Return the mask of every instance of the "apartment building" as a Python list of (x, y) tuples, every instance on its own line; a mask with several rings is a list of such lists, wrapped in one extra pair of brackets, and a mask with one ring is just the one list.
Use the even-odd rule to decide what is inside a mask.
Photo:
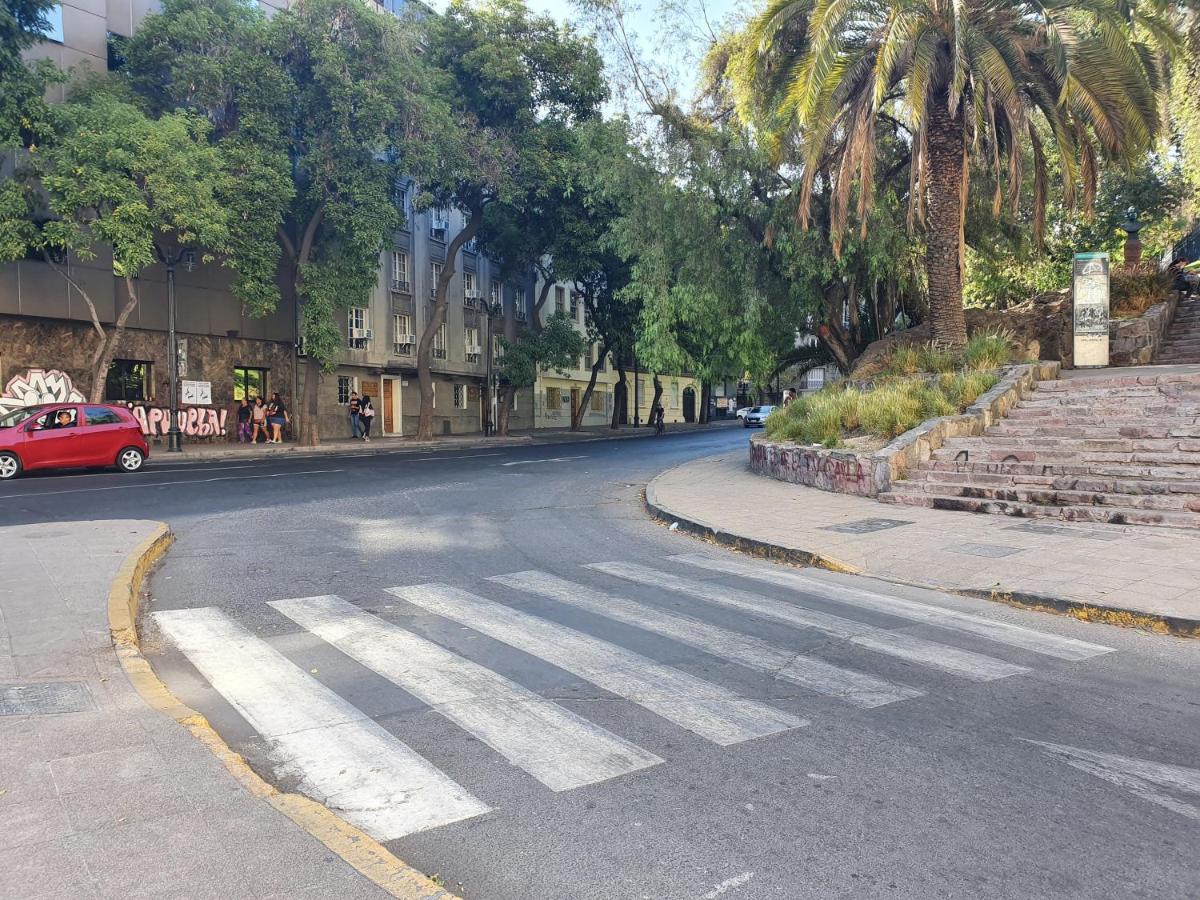
[[(396, 436), (414, 432), (420, 407), (415, 350), (432, 310), (433, 287), (452, 238), (463, 224), (459, 213), (443, 210), (413, 213), (411, 184), (397, 196), (409, 218), (382, 251), (378, 281), (371, 295), (345, 313), (344, 344), (333, 373), (321, 376), (317, 423), (323, 437), (349, 434), (347, 402), (351, 391), (370, 394), (378, 412), (375, 427)], [(188, 416), (206, 424), (189, 433), (212, 439), (228, 438), (231, 428), (214, 429), (212, 422), (225, 423), (238, 399), (279, 391), (298, 416), (306, 368), (297, 363), (296, 309), (287, 303), (264, 319), (246, 317), (219, 265), (196, 265), (176, 270), (181, 378), (204, 386), (179, 403), (200, 407)], [(496, 417), (490, 389), (501, 335), (512, 339), (527, 324), (532, 277), (501, 278), (499, 267), (469, 245), (456, 259), (446, 320), (434, 345), (435, 434), (475, 433)], [(0, 267), (0, 406), (36, 395), (51, 400), (60, 392), (88, 394), (93, 377), (89, 362), (95, 340), (86, 306), (79, 292), (42, 260), (30, 260)], [(140, 300), (106, 379), (105, 399), (169, 407), (165, 269), (157, 265), (143, 271), (137, 281)], [(157, 5), (153, 0), (68, 0), (53, 9), (46, 41), (30, 51), (33, 56), (50, 58), (65, 69), (108, 68), (110, 35), (129, 35)], [(111, 323), (124, 298), (124, 283), (112, 275), (110, 260), (100, 247), (96, 260), (64, 259), (62, 268), (93, 297), (103, 323)], [(519, 394), (510, 422), (514, 429), (533, 425), (533, 393)], [(382, 12), (399, 13), (405, 0), (375, 2)], [(288, 0), (262, 0), (264, 10), (285, 8)]]
[[(599, 346), (591, 343), (569, 371), (540, 373), (534, 389), (534, 428), (566, 428), (570, 426), (573, 414), (582, 402)], [(690, 375), (660, 375), (663, 391), (661, 402), (667, 423), (692, 422), (697, 421), (700, 386)], [(582, 420), (584, 426), (610, 424), (620, 385), (611, 354), (606, 354)], [(631, 361), (626, 371), (626, 406), (628, 422), (648, 423), (653, 400), (653, 374), (638, 369)], [(540, 314), (543, 324), (556, 314), (564, 314), (581, 334), (587, 335), (583, 298), (568, 283), (556, 283), (551, 288)], [(539, 292), (544, 281), (536, 285)]]

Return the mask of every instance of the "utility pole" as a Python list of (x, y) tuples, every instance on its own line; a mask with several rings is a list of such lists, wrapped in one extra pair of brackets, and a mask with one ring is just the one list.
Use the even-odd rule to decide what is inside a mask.
[(633, 357), (634, 365), (634, 427), (640, 426), (640, 411), (639, 388), (640, 377), (639, 370), (639, 363), (635, 352)]
[(176, 312), (175, 271), (176, 265), (182, 264), (189, 273), (194, 267), (194, 252), (188, 248), (179, 248), (173, 254), (156, 247), (161, 262), (166, 266), (168, 287), (168, 329), (169, 409), (169, 427), (167, 437), (167, 452), (174, 453), (182, 452), (181, 435), (178, 419), (179, 387), (178, 356), (178, 346), (176, 332)]

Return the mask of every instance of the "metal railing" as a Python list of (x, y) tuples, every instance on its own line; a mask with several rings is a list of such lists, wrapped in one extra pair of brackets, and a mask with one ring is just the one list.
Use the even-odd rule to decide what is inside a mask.
[(1189, 262), (1195, 261), (1200, 258), (1200, 222), (1198, 222), (1190, 233), (1179, 241), (1172, 250), (1171, 261), (1182, 258)]

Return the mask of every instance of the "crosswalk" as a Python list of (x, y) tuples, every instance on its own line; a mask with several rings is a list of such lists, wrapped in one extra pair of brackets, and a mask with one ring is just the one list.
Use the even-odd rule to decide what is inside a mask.
[[(779, 567), (702, 554), (681, 554), (653, 566), (614, 561), (586, 564), (574, 579), (541, 570), (499, 574), (465, 587), (435, 582), (386, 588), (386, 593), (412, 607), (575, 676), (716, 748), (784, 738), (829, 709), (853, 707), (867, 714), (879, 707), (919, 701), (941, 677), (979, 684), (1029, 673), (1032, 667), (1002, 658), (1005, 651), (1040, 655), (1067, 665), (1110, 652), (1111, 648), (1018, 626), (939, 605), (896, 598)], [(463, 786), (271, 644), (214, 607), (155, 612), (154, 618), (164, 634), (269, 746), (274, 775), (330, 807), (379, 840), (390, 840), (487, 814), (493, 801), (475, 778)], [(408, 694), (552, 792), (571, 791), (669, 764), (669, 752), (649, 750), (551, 699), (412, 630), (334, 595), (271, 601), (274, 613)], [(551, 609), (583, 613), (582, 622), (612, 622), (618, 635), (631, 629), (797, 687), (814, 699), (800, 716), (584, 630), (538, 613), (548, 602)], [(852, 645), (892, 658), (887, 677), (826, 661), (813, 651), (797, 651), (789, 629)], [(853, 618), (862, 611), (991, 642), (987, 654)], [(721, 583), (730, 576), (763, 585), (762, 593)], [(655, 603), (654, 596), (687, 599), (685, 612)], [(848, 615), (829, 612), (830, 602)]]

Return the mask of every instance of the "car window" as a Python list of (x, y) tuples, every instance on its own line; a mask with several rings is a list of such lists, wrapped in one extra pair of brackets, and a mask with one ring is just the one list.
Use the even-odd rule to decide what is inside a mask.
[(1, 416), (0, 417), (0, 428), (9, 427), (17, 425), (38, 413), (44, 407), (34, 406), (11, 411)]
[(102, 407), (90, 407), (85, 407), (85, 424), (89, 426), (118, 424), (122, 424), (123, 420), (116, 412), (108, 408)]
[(77, 423), (77, 410), (72, 407), (53, 409), (38, 417), (35, 421), (35, 425), (42, 429), (48, 430), (74, 427)]

